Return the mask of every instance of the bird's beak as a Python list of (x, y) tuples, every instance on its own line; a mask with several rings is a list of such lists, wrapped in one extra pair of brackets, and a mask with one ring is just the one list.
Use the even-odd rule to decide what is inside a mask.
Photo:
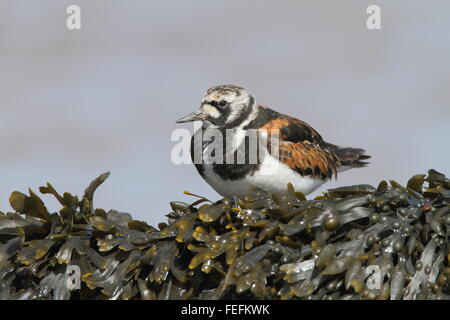
[(183, 123), (195, 121), (201, 121), (206, 120), (206, 115), (199, 110), (196, 111), (191, 113), (187, 115), (176, 121), (176, 123)]

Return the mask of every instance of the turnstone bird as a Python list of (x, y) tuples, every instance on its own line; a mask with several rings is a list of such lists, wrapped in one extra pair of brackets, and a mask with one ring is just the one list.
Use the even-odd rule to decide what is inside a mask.
[[(341, 147), (324, 141), (319, 133), (308, 124), (302, 121), (257, 104), (254, 96), (243, 88), (232, 85), (221, 85), (209, 89), (202, 98), (200, 109), (178, 120), (177, 123), (197, 121), (202, 121), (202, 127), (194, 135), (191, 140), (191, 157), (200, 175), (221, 195), (230, 199), (248, 194), (251, 186), (261, 188), (274, 194), (281, 195), (287, 191), (287, 184), (291, 182), (295, 190), (308, 195), (333, 177), (337, 177), (337, 173), (351, 168), (364, 167), (368, 162), (361, 161), (370, 158), (363, 149), (347, 147)], [(241, 137), (252, 130), (259, 133), (266, 132), (268, 137), (277, 132), (278, 152), (275, 157), (270, 142), (265, 150), (270, 152), (258, 153), (256, 161), (249, 163), (249, 140), (248, 136)], [(223, 152), (222, 161), (206, 161), (218, 150), (222, 150), (212, 143), (217, 131), (223, 134)], [(244, 146), (245, 162), (236, 161), (239, 153), (243, 151), (239, 146)], [(196, 144), (196, 136), (201, 138), (207, 136), (211, 137)], [(229, 140), (230, 131), (234, 141)], [(232, 159), (231, 163), (224, 159)]]

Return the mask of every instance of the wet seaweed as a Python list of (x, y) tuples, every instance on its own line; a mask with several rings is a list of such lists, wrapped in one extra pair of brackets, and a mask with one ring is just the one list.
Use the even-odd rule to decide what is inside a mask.
[(49, 184), (38, 189), (41, 193), (53, 195), (61, 205), (59, 212), (49, 212), (41, 198), (31, 190), (26, 194), (14, 190), (9, 199), (13, 212), (0, 213), (0, 299), (144, 299), (315, 299), (373, 300), (450, 299), (450, 293), (450, 179), (433, 169), (426, 174), (416, 174), (404, 186), (394, 181), (382, 181), (378, 186), (358, 185), (332, 189), (310, 201), (288, 184), (286, 197), (276, 197), (261, 189), (254, 188), (243, 199), (221, 199), (217, 203), (185, 191), (196, 199), (193, 203), (171, 202), (167, 220), (155, 227), (133, 219), (132, 215), (114, 210), (107, 211), (93, 206), (94, 192), (108, 178), (109, 173), (102, 174), (89, 185), (81, 198), (66, 192), (61, 195)]

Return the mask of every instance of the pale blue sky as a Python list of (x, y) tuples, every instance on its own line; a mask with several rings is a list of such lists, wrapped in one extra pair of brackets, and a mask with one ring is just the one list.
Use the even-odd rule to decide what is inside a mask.
[[(111, 171), (112, 175), (96, 194), (96, 206), (130, 212), (135, 218), (158, 224), (170, 210), (169, 202), (173, 200), (192, 201), (181, 192), (186, 189), (213, 199), (219, 198), (190, 165), (175, 166), (170, 161), (171, 131), (182, 126), (173, 122), (197, 107), (204, 90), (213, 85), (231, 83), (247, 87), (256, 97), (258, 102), (308, 122), (316, 128), (327, 141), (342, 145), (365, 148), (373, 157), (368, 168), (343, 173), (338, 180), (321, 188), (362, 183), (375, 183), (388, 178), (404, 183), (413, 174), (424, 172), (431, 167), (449, 174), (450, 102), (450, 2), (437, 0), (432, 2), (407, 0), (389, 1), (212, 1), (208, 0), (184, 1), (43, 0), (37, 1), (1, 0), (0, 8), (0, 210), (9, 211), (8, 197), (12, 190), (26, 191), (29, 186), (34, 190), (49, 181), (59, 190), (80, 194), (91, 180), (104, 171)], [(69, 31), (65, 28), (66, 6), (76, 3), (82, 9), (82, 31)], [(382, 14), (382, 30), (370, 31), (365, 27), (366, 7), (371, 4), (379, 4)], [(51, 210), (57, 209), (56, 202), (43, 195)]]

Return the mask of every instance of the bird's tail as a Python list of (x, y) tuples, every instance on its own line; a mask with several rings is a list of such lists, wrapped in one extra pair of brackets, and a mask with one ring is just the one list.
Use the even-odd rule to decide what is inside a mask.
[(364, 149), (347, 147), (343, 147), (328, 143), (328, 147), (332, 150), (337, 157), (342, 167), (341, 169), (345, 169), (362, 167), (367, 166), (368, 162), (362, 160), (366, 160), (372, 157), (370, 155), (366, 155)]

